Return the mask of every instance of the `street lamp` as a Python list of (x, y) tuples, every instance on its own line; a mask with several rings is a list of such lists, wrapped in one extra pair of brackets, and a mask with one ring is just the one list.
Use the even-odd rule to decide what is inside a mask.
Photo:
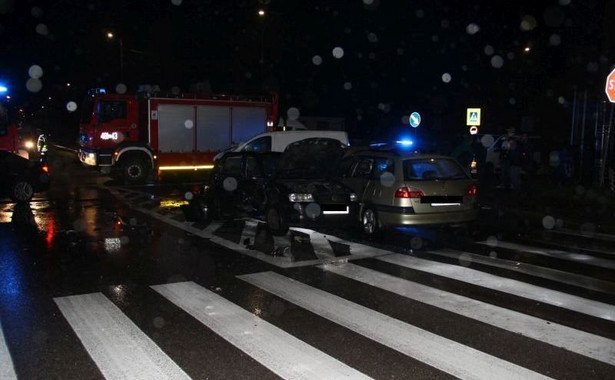
[(260, 67), (261, 71), (260, 75), (261, 79), (261, 86), (265, 87), (264, 86), (265, 79), (264, 78), (264, 50), (265, 28), (265, 22), (264, 18), (266, 13), (264, 9), (259, 9), (258, 12), (259, 18), (262, 18), (261, 22), (262, 24), (261, 28), (261, 33), (260, 60)]
[[(124, 64), (123, 53), (123, 41), (121, 37), (118, 37), (120, 52), (120, 82), (124, 83), (123, 82), (123, 68)], [(115, 34), (111, 32), (107, 32), (107, 35), (106, 35), (109, 40), (112, 40), (116, 38)]]

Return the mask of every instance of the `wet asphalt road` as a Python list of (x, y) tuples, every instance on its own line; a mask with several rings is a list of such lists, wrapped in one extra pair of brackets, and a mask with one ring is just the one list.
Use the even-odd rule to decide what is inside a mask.
[[(119, 196), (115, 189), (127, 189), (80, 166), (71, 152), (53, 149), (49, 155), (53, 185), (48, 193), (39, 195), (28, 205), (0, 202), (0, 321), (6, 345), (12, 365), (18, 378), (113, 378), (120, 374), (150, 379), (149, 364), (135, 356), (136, 372), (132, 372), (116, 359), (104, 335), (114, 336), (115, 324), (122, 324), (117, 316), (93, 341), (79, 333), (101, 316), (91, 313), (78, 328), (59, 305), (67, 297), (101, 293), (178, 368), (168, 364), (162, 377), (223, 378), (290, 378), (293, 373), (310, 370), (311, 353), (301, 345), (294, 356), (290, 336), (336, 360), (328, 367), (319, 360), (311, 377), (344, 373), (356, 377), (359, 372), (374, 378), (442, 378), (492, 374), (499, 370), (525, 378), (540, 374), (556, 378), (607, 378), (613, 374), (615, 353), (615, 268), (612, 241), (565, 236), (523, 235), (502, 227), (498, 239), (538, 249), (565, 250), (575, 244), (572, 254), (590, 257), (586, 258), (531, 253), (532, 249), (490, 244), (494, 227), (486, 210), (486, 230), (473, 237), (451, 235), (451, 231), (425, 230), (388, 234), (383, 242), (365, 242), (353, 231), (325, 231), (352, 246), (366, 244), (395, 258), (421, 260), (413, 266), (375, 256), (345, 264), (343, 258), (331, 267), (316, 264), (285, 268), (243, 253), (234, 244), (219, 244), (182, 225), (181, 213), (171, 212), (191, 185), (176, 181), (160, 186), (127, 188), (142, 195), (141, 206), (149, 199), (158, 205), (168, 202), (168, 209), (154, 217), (135, 202)], [(235, 328), (238, 313), (231, 313), (220, 326), (203, 322), (161, 292), (169, 289), (150, 286), (192, 283), (248, 312), (251, 323), (267, 339), (245, 342), (245, 325), (238, 336), (223, 329)], [(263, 273), (271, 285), (278, 281), (273, 272), (295, 281), (284, 286), (291, 290), (295, 283), (309, 286), (300, 293), (301, 300), (292, 300), (261, 285), (251, 275)], [(562, 326), (561, 335), (570, 334), (571, 346), (534, 336), (524, 330), (529, 323), (520, 315), (535, 317), (539, 332), (553, 325)], [(436, 303), (437, 299), (453, 300), (457, 296), (466, 297), (460, 303), (480, 302), (464, 314), (460, 306), (447, 308)], [(287, 334), (271, 348), (266, 343), (278, 341), (265, 332), (264, 322)], [(338, 316), (319, 309), (331, 296), (342, 312)], [(338, 274), (340, 269), (369, 272), (368, 280)], [(410, 287), (409, 281), (446, 295), (413, 296), (427, 291)], [(400, 347), (387, 332), (411, 333)], [(499, 308), (482, 316), (477, 310), (485, 303)], [(489, 322), (490, 315), (510, 311), (500, 322)], [(519, 319), (521, 332), (502, 321)], [(387, 327), (381, 332), (367, 332), (375, 323)], [(311, 289), (326, 291), (326, 296), (313, 294)], [(349, 300), (353, 306), (344, 313), (342, 308)], [(494, 260), (483, 264), (475, 255)], [(196, 293), (187, 293), (190, 301), (198, 300)], [(505, 290), (510, 281), (515, 281), (512, 292)], [(588, 341), (589, 350), (575, 349)], [(456, 365), (466, 355), (473, 359)], [(299, 301), (312, 302), (316, 304), (299, 306)], [(461, 276), (472, 269), (469, 279)]]

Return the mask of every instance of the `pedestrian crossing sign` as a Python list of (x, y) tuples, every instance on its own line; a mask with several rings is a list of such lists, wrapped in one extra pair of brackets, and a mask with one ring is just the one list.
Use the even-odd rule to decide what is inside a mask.
[(467, 125), (470, 126), (480, 126), (481, 116), (481, 109), (479, 108), (468, 108), (467, 111)]

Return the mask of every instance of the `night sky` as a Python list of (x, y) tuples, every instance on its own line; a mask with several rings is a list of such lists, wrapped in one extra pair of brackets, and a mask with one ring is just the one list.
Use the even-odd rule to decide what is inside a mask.
[[(297, 107), (302, 115), (345, 117), (350, 132), (361, 137), (379, 137), (410, 128), (406, 123), (409, 112), (418, 111), (423, 115), (422, 132), (436, 135), (465, 133), (465, 108), (483, 107), (483, 132), (497, 133), (511, 127), (553, 137), (555, 141), (566, 141), (570, 128), (571, 105), (575, 94), (587, 90), (592, 102), (604, 101), (604, 79), (615, 63), (615, 29), (604, 21), (615, 13), (609, 0), (550, 0), (546, 1), (428, 0), (423, 1), (361, 0), (328, 1), (284, 0), (58, 0), (54, 1), (0, 0), (0, 81), (9, 85), (12, 105), (39, 112), (43, 104), (57, 117), (68, 119), (67, 101), (80, 102), (88, 88), (105, 87), (114, 91), (122, 82), (130, 94), (143, 84), (159, 85), (163, 91), (257, 94), (273, 91), (280, 93), (282, 115), (290, 107)], [(123, 41), (123, 82), (120, 77), (120, 48), (118, 35)], [(40, 66), (44, 74), (33, 72), (32, 65)], [(115, 40), (106, 39), (106, 32), (114, 32)], [(258, 9), (265, 9), (265, 16), (258, 16)]]

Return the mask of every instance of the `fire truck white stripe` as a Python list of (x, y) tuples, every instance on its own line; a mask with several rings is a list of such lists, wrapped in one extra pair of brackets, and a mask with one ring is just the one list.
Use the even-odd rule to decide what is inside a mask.
[(110, 301), (101, 292), (89, 294), (56, 298), (54, 300), (62, 313), (106, 379), (189, 379), (188, 375), (175, 363), (146, 335)]
[(12, 360), (5, 340), (2, 325), (0, 321), (0, 379), (4, 379), (8, 380), (13, 379), (17, 379)]
[(498, 291), (534, 300), (566, 309), (607, 320), (615, 320), (615, 308), (611, 305), (587, 299), (515, 280), (504, 278), (460, 266), (440, 263), (399, 254), (377, 257), (378, 260), (412, 269), (437, 275)]
[(153, 289), (201, 322), (206, 326), (278, 375), (286, 379), (332, 379), (351, 378), (355, 379), (368, 378), (361, 373), (318, 350), (218, 295), (192, 282), (184, 282), (162, 285), (152, 286)]
[(322, 265), (324, 269), (339, 275), (356, 280), (423, 303), (430, 305), (531, 338), (604, 362), (611, 365), (615, 365), (615, 341), (599, 336), (554, 323), (504, 308), (416, 283), (366, 268), (352, 264), (343, 265)]
[(537, 373), (442, 337), (318, 289), (309, 286), (272, 272), (266, 272), (240, 276), (243, 280), (261, 288), (299, 306), (341, 325), (353, 331), (452, 375), (464, 379), (541, 379), (546, 377)]

